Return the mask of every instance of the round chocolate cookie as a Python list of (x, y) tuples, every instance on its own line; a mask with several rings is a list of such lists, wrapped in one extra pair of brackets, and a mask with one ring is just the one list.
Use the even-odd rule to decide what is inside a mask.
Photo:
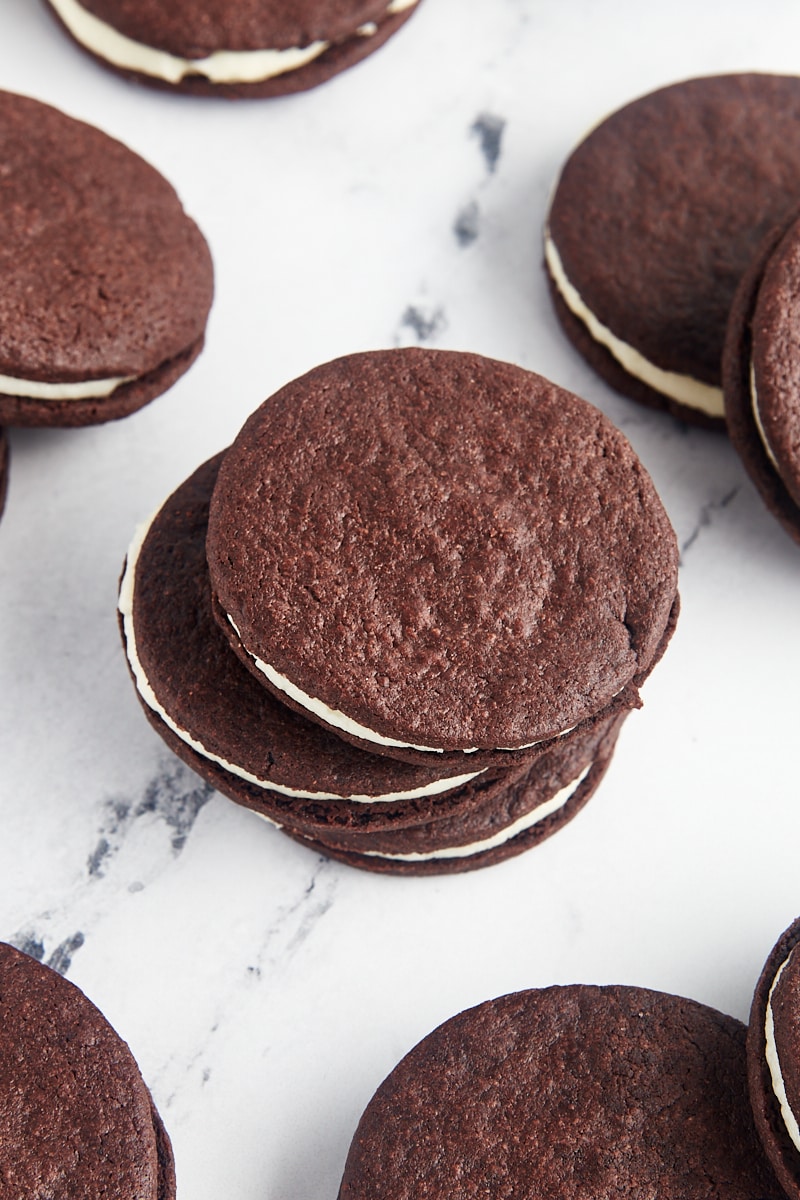
[(174, 1200), (175, 1176), (170, 1142), (128, 1047), (79, 989), (48, 968), (10, 946), (0, 943), (0, 1194), (9, 1199), (43, 1197), (56, 1200)]
[(796, 949), (800, 939), (800, 918), (783, 933), (770, 954), (757, 984), (751, 1010), (747, 1044), (750, 1097), (757, 1129), (774, 1170), (787, 1195), (794, 1200), (800, 1197), (800, 1031), (800, 953)]
[(375, 51), (408, 19), (419, 0), (172, 0), (167, 6), (160, 0), (48, 0), (50, 7), (73, 38), (99, 61), (136, 81), (195, 94), (234, 97), (267, 97), (303, 91), (321, 83)]
[(176, 753), (226, 795), (282, 825), (290, 819), (296, 829), (315, 832), (340, 825), (386, 829), (430, 819), (452, 793), (474, 779), (489, 782), (484, 767), (455, 756), (418, 766), (363, 752), (287, 708), (242, 665), (213, 618), (205, 551), (209, 501), (223, 454), (202, 465), (165, 503), (147, 527), (141, 528), (129, 552), (120, 590), (120, 622), (130, 670), (147, 717)]
[(478, 1196), (590, 1200), (614, 1197), (658, 1197), (662, 1200), (778, 1200), (781, 1194), (758, 1144), (747, 1099), (744, 1027), (737, 1021), (693, 1001), (638, 988), (575, 986), (521, 992), (484, 1003), (444, 1023), (407, 1055), (379, 1088), (359, 1123), (346, 1164), (338, 1200), (470, 1200)]
[(316, 833), (298, 830), (290, 815), (282, 830), (317, 851), (354, 866), (377, 872), (407, 875), (426, 875), (463, 872), (499, 863), (539, 844), (571, 820), (593, 795), (610, 762), (626, 710), (573, 739), (554, 743), (527, 768), (496, 778), (479, 777), (461, 791), (462, 805), (438, 808), (428, 820), (411, 827), (393, 828), (384, 833), (365, 826), (322, 828)]
[(173, 188), (157, 171), (123, 145), (98, 130), (34, 100), (0, 92), (0, 170), (4, 182), (0, 222), (0, 422), (10, 425), (85, 425), (125, 416), (169, 388), (200, 352), (213, 290), (213, 272), (208, 248), (197, 226), (185, 213)]
[(328, 363), (286, 386), (253, 414), (224, 458), (211, 502), (207, 549), (216, 616), (243, 662), (285, 702), (359, 745), (402, 759), (449, 752), (529, 755), (532, 748), (606, 713), (614, 698), (625, 693), (635, 703), (637, 687), (663, 648), (676, 600), (677, 551), (671, 526), (650, 480), (626, 440), (598, 410), (540, 377), (514, 366), (467, 354), (409, 349), (355, 355)]
[(729, 320), (723, 365), (726, 414), (730, 438), (765, 503), (795, 541), (800, 542), (800, 219), (795, 218), (787, 229), (774, 230), (765, 240), (737, 290)]
[(547, 223), (545, 254), (549, 282), (558, 315), (571, 341), (612, 387), (638, 401), (667, 409), (686, 421), (723, 428), (724, 409), (721, 385), (721, 359), (726, 323), (736, 287), (764, 235), (796, 209), (800, 186), (800, 77), (742, 74), (688, 80), (637, 99), (599, 124), (572, 153), (558, 181)]

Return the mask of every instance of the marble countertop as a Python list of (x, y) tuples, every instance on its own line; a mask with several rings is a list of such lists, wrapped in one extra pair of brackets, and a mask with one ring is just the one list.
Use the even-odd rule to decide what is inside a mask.
[[(744, 69), (796, 72), (800, 66), (800, 8), (791, 0), (720, 6), (679, 0), (668, 6), (596, 0), (429, 0), (379, 53), (317, 91), (271, 102), (202, 101), (134, 88), (83, 57), (34, 0), (3, 0), (1, 86), (49, 101), (126, 141), (168, 175), (210, 240), (218, 287), (205, 353), (172, 391), (127, 420), (82, 431), (12, 431), (9, 499), (0, 527), (0, 938), (30, 950), (81, 986), (131, 1044), (171, 1134), (183, 1200), (304, 1200), (335, 1196), (350, 1138), (373, 1089), (402, 1054), (437, 1023), (464, 1007), (505, 991), (560, 982), (628, 983), (684, 994), (746, 1019), (755, 979), (776, 937), (800, 911), (797, 755), (800, 583), (799, 551), (767, 514), (725, 437), (683, 427), (614, 395), (570, 349), (551, 314), (541, 267), (540, 234), (549, 192), (563, 158), (588, 126), (637, 94), (690, 75)], [(609, 775), (582, 815), (540, 848), (485, 871), (422, 880), (372, 876), (317, 857), (214, 793), (172, 756), (143, 718), (127, 675), (114, 616), (117, 578), (133, 530), (197, 464), (229, 443), (250, 411), (279, 385), (322, 361), (353, 350), (414, 343), (477, 351), (537, 370), (600, 406), (627, 433), (659, 487), (681, 543), (683, 612), (672, 644), (624, 729)]]

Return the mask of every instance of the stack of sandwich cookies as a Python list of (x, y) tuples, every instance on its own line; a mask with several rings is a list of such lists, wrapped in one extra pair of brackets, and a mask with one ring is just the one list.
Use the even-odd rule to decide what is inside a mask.
[(120, 592), (120, 619), (128, 661), (146, 716), (175, 753), (224, 794), (322, 852), (371, 869), (415, 874), (477, 867), (517, 853), (554, 832), (585, 804), (602, 776), (631, 698), (618, 697), (609, 716), (589, 723), (576, 736), (534, 752), (534, 762), (508, 768), (464, 761), (464, 755), (437, 756), (423, 766), (363, 752), (280, 703), (235, 656), (213, 618), (205, 553), (208, 504), (222, 455), (197, 470), (139, 533), (128, 554)]
[[(131, 671), (149, 720), (176, 752), (223, 792), (317, 849), (369, 869), (414, 873), (467, 869), (518, 853), (564, 824), (590, 797), (609, 761), (620, 725), (671, 634), (677, 608), (674, 541), (662, 507), (626, 442), (597, 412), (534, 375), (473, 356), (410, 350), (350, 357), (309, 373), (262, 406), (231, 449), (200, 468), (165, 504), (130, 549), (120, 595), (121, 624)], [(263, 668), (274, 631), (306, 590), (312, 599), (282, 641), (325, 667), (314, 680), (280, 656), (280, 688)], [(241, 605), (213, 594), (219, 561), (245, 567)], [(394, 680), (394, 711), (385, 684), (373, 712), (362, 700), (373, 692), (347, 677), (347, 658), (359, 663), (364, 675)], [(278, 594), (258, 553), (273, 546), (287, 594)], [(519, 641), (519, 624), (527, 621), (541, 649), (539, 661)], [(263, 636), (244, 648), (227, 614), (232, 608), (237, 627)], [(494, 720), (480, 730), (470, 703)], [(571, 527), (583, 529), (581, 551), (572, 546)], [(618, 636), (614, 608), (623, 609), (624, 640)], [(586, 594), (598, 589), (594, 622)], [(529, 530), (534, 495), (539, 527)], [(593, 645), (595, 661), (575, 663)], [(474, 700), (481, 670), (486, 694)], [(524, 413), (536, 428), (524, 435)], [(431, 488), (448, 498), (437, 506)]]
[(50, 7), (73, 39), (99, 61), (138, 82), (194, 94), (234, 97), (267, 97), (298, 92), (316, 86), (378, 49), (410, 16), (419, 0), (282, 0), (267, 4), (260, 0), (175, 0), (167, 6), (157, 0), (122, 5), (116, 0), (49, 0)]
[(729, 321), (723, 368), (727, 422), (731, 440), (766, 505), (794, 540), (800, 543), (800, 299), (800, 219), (794, 218), (787, 228), (775, 230), (765, 240), (737, 292)]
[(690, 423), (723, 428), (725, 415), (721, 382), (721, 362), (726, 323), (737, 285), (766, 233), (789, 218), (800, 194), (800, 155), (796, 135), (800, 109), (800, 78), (744, 74), (689, 80), (642, 97), (601, 122), (570, 155), (557, 184), (547, 222), (545, 254), (549, 286), (558, 317), (574, 345), (613, 388), (640, 402), (666, 409)]
[(574, 986), (525, 991), (486, 1002), (447, 1021), (414, 1048), (380, 1086), (361, 1117), (345, 1166), (338, 1200), (466, 1200), (475, 1196), (536, 1197), (594, 1200), (599, 1197), (659, 1197), (668, 1200), (777, 1200), (782, 1195), (758, 1143), (748, 1103), (745, 1061), (745, 1029), (740, 1022), (693, 1001), (638, 988)]
[(32, 99), (0, 92), (0, 153), (4, 198), (0, 216), (2, 251), (0, 266), (0, 424), (81, 426), (126, 416), (166, 390), (186, 371), (201, 350), (214, 283), (209, 249), (195, 223), (186, 215), (173, 188), (157, 171), (123, 145), (98, 130)]
[(800, 918), (786, 930), (770, 953), (755, 990), (749, 1023), (747, 1048), (750, 1096), (757, 1129), (774, 1170), (787, 1195), (795, 1200), (800, 1196), (800, 1012), (800, 953), (796, 950), (800, 939)]
[(80, 990), (49, 969), (8, 945), (0, 943), (0, 1190), (4, 1197), (46, 1197), (63, 1200), (79, 1196), (88, 1200), (175, 1200), (175, 1172), (169, 1139), (128, 1047)]

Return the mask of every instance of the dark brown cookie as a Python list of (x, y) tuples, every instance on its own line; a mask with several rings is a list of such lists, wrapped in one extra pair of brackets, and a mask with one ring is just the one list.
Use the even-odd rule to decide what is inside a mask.
[(175, 1178), (170, 1142), (128, 1047), (81, 991), (48, 968), (9, 946), (0, 943), (0, 1193), (9, 1200), (45, 1196), (53, 1200), (95, 1200), (174, 1200)]
[(471, 1200), (475, 1197), (541, 1197), (550, 1200), (604, 1200), (658, 1196), (664, 1200), (777, 1200), (782, 1195), (760, 1150), (747, 1100), (744, 1027), (738, 1021), (692, 1001), (637, 988), (576, 986), (522, 992), (487, 1002), (446, 1022), (414, 1048), (383, 1083), (365, 1111), (349, 1150), (339, 1200)]
[(730, 314), (723, 361), (723, 376), (727, 422), (731, 440), (768, 508), (796, 542), (800, 542), (800, 219), (795, 218), (787, 229), (775, 229), (766, 237), (737, 291)]
[(138, 82), (200, 95), (222, 95), (230, 97), (266, 97), (294, 93), (314, 87), (375, 51), (408, 19), (419, 0), (175, 0), (167, 6), (159, 0), (48, 0), (50, 7), (73, 38), (96, 59)]
[(734, 292), (763, 236), (796, 208), (800, 185), (800, 146), (796, 134), (800, 111), (800, 78), (746, 74), (688, 80), (637, 99), (599, 124), (572, 153), (557, 184), (548, 219), (546, 258), (557, 314), (577, 348), (613, 387), (641, 402), (668, 409), (683, 419), (722, 429), (721, 357), (726, 323)]
[(325, 365), (283, 388), (251, 417), (223, 461), (211, 505), (207, 550), (218, 619), (245, 662), (284, 700), (357, 743), (399, 757), (445, 751), (530, 752), (530, 747), (605, 713), (612, 701), (645, 676), (663, 645), (676, 597), (677, 553), (673, 531), (650, 481), (627, 441), (598, 410), (536, 375), (474, 355), (409, 349), (351, 356)]
[(407, 875), (448, 874), (473, 870), (501, 862), (539, 844), (571, 820), (590, 799), (605, 774), (615, 747), (618, 733), (627, 713), (623, 712), (581, 736), (553, 744), (530, 766), (496, 779), (480, 777), (462, 790), (463, 803), (458, 807), (455, 802), (432, 813), (432, 818), (419, 824), (376, 833), (367, 828), (324, 828), (314, 833), (298, 831), (291, 819), (284, 824), (284, 832), (320, 852), (350, 865), (377, 872)]
[(481, 764), (465, 763), (462, 755), (417, 766), (365, 753), (282, 705), (234, 655), (213, 617), (205, 553), (209, 501), (222, 455), (201, 466), (166, 502), (150, 524), (139, 532), (128, 556), (120, 593), (122, 632), (129, 664), (143, 706), (153, 725), (178, 754), (228, 796), (282, 825), (290, 818), (295, 828), (314, 832), (339, 825), (385, 829), (429, 819), (442, 806), (444, 794), (463, 787), (473, 775), (486, 776)]
[(159, 173), (123, 145), (98, 130), (37, 101), (0, 92), (0, 168), (4, 184), (0, 218), (0, 421), (8, 425), (85, 425), (125, 416), (163, 392), (186, 370), (201, 349), (214, 284), (209, 250), (198, 228), (185, 213), (173, 188)]
[(750, 1096), (757, 1129), (776, 1174), (788, 1196), (794, 1200), (800, 1197), (800, 1024), (800, 954), (796, 950), (800, 937), (800, 918), (782, 934), (769, 956), (756, 987), (750, 1016), (747, 1047)]

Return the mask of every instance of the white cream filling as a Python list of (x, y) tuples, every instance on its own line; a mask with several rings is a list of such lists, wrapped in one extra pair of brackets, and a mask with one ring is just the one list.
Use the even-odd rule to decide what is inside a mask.
[[(242, 640), (240, 632), (233, 618), (226, 613), (227, 618), (245, 652), (256, 667), (275, 687), (326, 724), (360, 739), (380, 745), (402, 748), (408, 748), (428, 753), (446, 753), (442, 748), (414, 744), (388, 738), (361, 724), (339, 710), (332, 708), (319, 699), (304, 692), (290, 680), (250, 651)], [(501, 752), (529, 749), (541, 744), (541, 740), (514, 747), (498, 747)], [(574, 725), (552, 736), (556, 738), (562, 737), (573, 729)], [(466, 754), (477, 753), (479, 748), (465, 748), (459, 752)]]
[(754, 367), (751, 361), (750, 370), (750, 386), (751, 406), (754, 419), (762, 445), (776, 472), (780, 477), (781, 471), (768, 439), (762, 420), (759, 407)]
[[(90, 51), (118, 68), (133, 71), (176, 84), (188, 75), (201, 75), (213, 84), (260, 82), (299, 68), (321, 55), (330, 46), (328, 41), (316, 41), (306, 47), (281, 50), (267, 49), (240, 51), (219, 50), (201, 59), (187, 59), (140, 43), (120, 33), (110, 25), (88, 11), (76, 0), (50, 0), (52, 6), (75, 39)], [(386, 8), (386, 15), (395, 14), (413, 6), (418, 0), (393, 0)], [(356, 32), (370, 37), (377, 29), (368, 28), (373, 23), (367, 23)]]
[(207, 760), (214, 762), (232, 774), (256, 786), (290, 797), (317, 800), (345, 800), (361, 803), (373, 803), (402, 801), (436, 795), (462, 786), (478, 776), (482, 771), (465, 773), (438, 780), (407, 791), (375, 795), (353, 794), (345, 796), (334, 793), (303, 791), (260, 778), (215, 754), (177, 725), (160, 703), (147, 678), (137, 652), (133, 615), (135, 572), (140, 552), (155, 515), (139, 526), (129, 549), (119, 595), (118, 606), (123, 622), (127, 655), (139, 694), (146, 703), (182, 741)]
[(471, 844), (434, 850), (429, 852), (415, 852), (392, 854), (376, 851), (359, 851), (368, 856), (411, 862), (418, 862), (444, 858), (447, 859), (469, 857), (502, 845), (521, 833), (531, 828), (565, 805), (589, 773), (592, 764), (589, 764), (577, 778), (563, 788), (547, 801), (494, 835)]
[(544, 247), (545, 259), (552, 279), (559, 293), (569, 309), (587, 328), (593, 338), (607, 349), (628, 373), (662, 394), (682, 404), (713, 417), (724, 417), (723, 389), (706, 384), (687, 375), (663, 370), (652, 363), (632, 347), (622, 341), (600, 322), (586, 305), (577, 290), (567, 277), (557, 250), (547, 229)]
[(0, 394), (39, 400), (59, 401), (64, 400), (76, 400), (107, 397), (120, 385), (131, 381), (136, 376), (128, 376), (69, 383), (53, 383), (22, 379), (10, 376), (0, 375)]
[(765, 1056), (772, 1082), (773, 1091), (779, 1103), (782, 1117), (788, 1134), (796, 1148), (800, 1151), (800, 1128), (788, 1100), (778, 1056), (774, 1030), (774, 1021), (771, 1005), (772, 995), (784, 969), (791, 959), (791, 953), (782, 964), (776, 974), (769, 992), (765, 1021)]

